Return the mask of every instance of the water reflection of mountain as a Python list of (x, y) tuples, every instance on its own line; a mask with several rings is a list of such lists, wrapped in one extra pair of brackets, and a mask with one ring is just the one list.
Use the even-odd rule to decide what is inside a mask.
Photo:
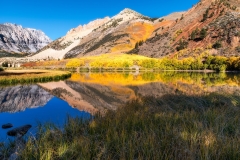
[(142, 85), (136, 86), (124, 86), (113, 84), (115, 85), (104, 85), (92, 83), (88, 83), (69, 81), (64, 81), (66, 82), (60, 81), (62, 82), (51, 82), (42, 84), (38, 84), (50, 92), (54, 95), (59, 97), (69, 103), (73, 107), (80, 109), (78, 110), (83, 110), (93, 114), (97, 111), (103, 111), (107, 109), (114, 110), (118, 107), (130, 101), (142, 96), (151, 96), (160, 97), (166, 94), (175, 94), (175, 89), (168, 85), (161, 83), (150, 83)]
[(16, 112), (23, 111), (27, 108), (35, 108), (40, 106), (44, 106), (49, 100), (53, 98), (53, 96), (37, 85), (23, 86), (18, 85), (18, 86), (2, 88), (0, 88), (0, 112), (9, 112), (13, 113)]
[(63, 81), (58, 81), (60, 82), (53, 82), (37, 84), (40, 86), (51, 93), (51, 94), (64, 100), (64, 101), (68, 102), (69, 105), (80, 110), (80, 111), (84, 111), (88, 112), (92, 114), (96, 113), (98, 111), (91, 103), (91, 101), (89, 102), (83, 99), (81, 93), (78, 92), (73, 89)]
[(214, 92), (222, 94), (240, 94), (240, 87), (238, 87), (238, 83), (233, 76), (230, 77), (226, 75), (218, 74), (205, 74), (201, 73), (187, 74), (186, 73), (174, 75), (175, 74), (150, 74), (134, 75), (118, 73), (95, 73), (90, 74), (74, 74), (70, 80), (63, 82), (52, 82), (39, 85), (46, 89), (54, 95), (59, 97), (68, 102), (70, 106), (86, 111), (93, 114), (97, 111), (103, 111), (108, 109), (113, 110), (129, 101), (142, 97), (151, 96), (159, 98), (166, 94), (174, 96), (176, 94), (199, 95)]
[(150, 96), (160, 98), (166, 94), (174, 96), (176, 94), (182, 93), (188, 95), (203, 94), (211, 92), (216, 92), (222, 94), (231, 94), (240, 95), (240, 89), (238, 81), (238, 77), (232, 76), (207, 75), (199, 74), (191, 74), (191, 76), (185, 74), (181, 75), (179, 74), (175, 75), (149, 74), (149, 73), (137, 75), (128, 75), (120, 73), (109, 74), (88, 74), (86, 75), (82, 74), (73, 75), (72, 79), (65, 81), (44, 83), (42, 84), (26, 86), (19, 86), (0, 88), (0, 112), (16, 112), (25, 110), (27, 108), (34, 108), (39, 106), (43, 106), (51, 99), (56, 96), (66, 101), (69, 105), (82, 111), (85, 111), (93, 114), (98, 111), (113, 110), (129, 101), (142, 97)]
[(149, 83), (144, 85), (134, 86), (124, 86), (116, 84), (110, 85), (105, 85), (93, 83), (78, 82), (70, 81), (61, 81), (59, 82), (52, 82), (35, 85), (25, 86), (19, 86), (21, 85), (10, 87), (0, 88), (0, 112), (9, 112), (13, 113), (23, 111), (27, 108), (34, 108), (46, 105), (49, 100), (56, 96), (64, 100), (69, 103), (69, 105), (80, 110), (86, 111), (93, 114), (99, 111), (104, 111), (107, 109), (113, 110), (129, 101), (133, 100), (141, 96), (156, 96), (158, 97), (164, 94), (174, 94), (174, 89), (171, 87), (162, 83)]
[(174, 90), (173, 88), (162, 83), (151, 83), (143, 85), (137, 86), (127, 86), (115, 85), (115, 84), (108, 86), (98, 84), (86, 83), (80, 83), (69, 81), (65, 83), (70, 87), (76, 91), (81, 94), (82, 98), (90, 103), (95, 107), (99, 109), (110, 109), (115, 110), (118, 106), (122, 105), (131, 100), (133, 100), (139, 97), (140, 96), (157, 96), (159, 97), (165, 94), (174, 94)]

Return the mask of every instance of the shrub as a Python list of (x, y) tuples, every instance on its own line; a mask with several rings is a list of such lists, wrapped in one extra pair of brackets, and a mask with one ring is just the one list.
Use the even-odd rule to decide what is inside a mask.
[(209, 11), (209, 7), (203, 15), (203, 19), (200, 21), (202, 22), (206, 21), (208, 17)]
[(140, 42), (139, 40), (139, 46), (142, 46), (144, 42), (142, 39)]
[(240, 46), (239, 46), (234, 49), (239, 53), (240, 53)]
[(3, 64), (2, 62), (2, 67), (8, 67), (8, 62), (4, 62)]
[(139, 43), (138, 41), (135, 45), (135, 49), (138, 49), (139, 45)]
[(177, 52), (178, 51), (182, 50), (188, 47), (188, 42), (184, 40), (181, 39), (179, 42), (178, 46), (176, 48)]
[(203, 28), (202, 28), (200, 32), (200, 37), (199, 37), (202, 41), (207, 35), (207, 30)]
[(195, 30), (193, 30), (190, 36), (190, 40), (199, 41), (204, 39), (207, 35), (207, 29), (203, 28), (202, 28), (200, 32), (198, 28)]
[(181, 20), (185, 19), (184, 18), (183, 13), (180, 19)]
[(4, 69), (0, 67), (0, 72), (3, 71), (4, 71)]
[(240, 37), (240, 31), (236, 33), (235, 36)]
[(232, 6), (232, 10), (236, 10), (237, 8), (237, 6)]
[(214, 12), (212, 12), (209, 17), (210, 18), (212, 18), (214, 16)]
[(217, 49), (222, 47), (222, 43), (219, 41), (218, 41), (214, 44), (213, 44), (212, 48)]
[(164, 20), (164, 18), (160, 19), (159, 18), (159, 22), (165, 21)]
[(199, 31), (198, 28), (195, 30), (193, 30), (190, 36), (190, 40), (194, 40), (198, 34)]

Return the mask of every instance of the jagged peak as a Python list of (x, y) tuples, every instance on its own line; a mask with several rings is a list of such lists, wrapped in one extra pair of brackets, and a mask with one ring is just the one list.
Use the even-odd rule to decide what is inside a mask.
[(39, 32), (40, 34), (40, 32), (44, 34), (45, 34), (43, 31), (32, 28), (25, 28), (21, 25), (20, 25), (13, 23), (4, 23), (3, 25), (15, 28), (24, 29), (29, 30), (33, 32)]
[(132, 14), (134, 14), (136, 16), (143, 16), (143, 15), (129, 8), (126, 8), (122, 10), (118, 15)]
[(68, 30), (67, 34), (70, 34), (74, 32), (77, 32), (89, 29), (94, 29), (100, 25), (103, 25), (101, 24), (105, 23), (110, 20), (110, 17), (106, 16), (108, 17), (101, 18), (103, 19), (98, 19), (91, 21), (90, 22), (86, 24), (81, 25), (77, 26), (79, 27), (73, 28), (69, 31)]
[(111, 21), (107, 22), (109, 23), (113, 23), (111, 22), (116, 21), (119, 23), (117, 24), (121, 24), (127, 21), (135, 19), (136, 20), (144, 21), (148, 21), (152, 19), (139, 13), (131, 9), (127, 8), (125, 8), (125, 9), (120, 12), (120, 13), (116, 15), (111, 18)]
[(5, 23), (2, 25), (14, 27), (18, 27), (23, 28), (22, 26), (14, 23)]
[[(129, 8), (127, 8), (123, 9), (120, 13), (120, 14), (129, 13), (137, 13), (137, 12)], [(139, 13), (138, 12), (138, 14), (139, 14)]]

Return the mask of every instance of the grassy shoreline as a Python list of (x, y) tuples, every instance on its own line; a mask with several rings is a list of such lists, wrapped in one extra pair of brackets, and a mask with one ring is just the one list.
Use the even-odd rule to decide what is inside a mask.
[(5, 70), (7, 71), (0, 72), (0, 85), (11, 85), (21, 83), (21, 84), (32, 83), (42, 82), (55, 81), (62, 80), (70, 77), (72, 73), (64, 71), (59, 71), (41, 70)]
[[(170, 95), (166, 95), (158, 99), (151, 97), (144, 97), (140, 100), (133, 101), (121, 107), (116, 111), (108, 111), (104, 116), (96, 115), (92, 121), (84, 121), (80, 119), (69, 119), (63, 129), (53, 126), (40, 127), (37, 138), (29, 137), (26, 147), (20, 155), (20, 159), (116, 159), (185, 159), (240, 159), (240, 104), (240, 100), (239, 96), (229, 95), (224, 95), (212, 93), (200, 96), (191, 96), (182, 94)], [(11, 146), (4, 146), (6, 148), (10, 150)]]

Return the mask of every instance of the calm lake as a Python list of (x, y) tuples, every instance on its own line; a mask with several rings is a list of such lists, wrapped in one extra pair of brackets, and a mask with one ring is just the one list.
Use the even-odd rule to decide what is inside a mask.
[[(28, 134), (34, 134), (39, 123), (51, 122), (62, 127), (68, 116), (73, 117), (80, 117), (84, 119), (88, 119), (97, 112), (105, 113), (108, 110), (115, 110), (129, 101), (150, 96), (158, 98), (167, 94), (173, 96), (177, 94), (196, 95), (201, 95), (216, 92), (220, 94), (236, 95), (240, 95), (240, 74), (234, 73), (212, 73), (180, 72), (163, 72), (159, 73), (146, 72), (142, 73), (73, 73), (71, 78), (67, 80), (57, 82), (41, 83), (30, 85), (20, 85), (5, 87), (0, 85), (0, 125), (11, 123), (16, 127), (28, 124), (33, 126)], [(5, 133), (10, 129), (4, 130), (0, 127), (0, 141), (5, 141), (10, 138)]]

